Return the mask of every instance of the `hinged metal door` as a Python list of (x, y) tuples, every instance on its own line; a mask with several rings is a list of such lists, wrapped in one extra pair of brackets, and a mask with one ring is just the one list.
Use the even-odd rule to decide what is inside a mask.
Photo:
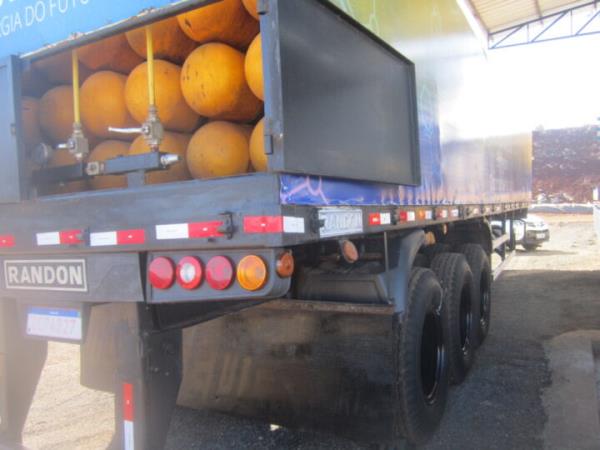
[(27, 190), (24, 169), (24, 151), (22, 140), (18, 138), (22, 133), (20, 103), (21, 94), (20, 77), (20, 59), (14, 56), (0, 59), (0, 203), (6, 203), (19, 202), (25, 198)]

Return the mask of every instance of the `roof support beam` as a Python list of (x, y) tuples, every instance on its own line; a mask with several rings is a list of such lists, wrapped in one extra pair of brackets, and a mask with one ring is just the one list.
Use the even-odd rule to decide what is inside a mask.
[[(595, 34), (600, 34), (600, 11), (597, 7), (598, 0), (555, 13), (549, 14), (527, 22), (497, 31), (488, 34), (488, 44), (490, 49), (495, 49), (523, 45)], [(559, 27), (567, 21), (570, 21), (569, 31), (565, 32)], [(578, 28), (572, 25), (579, 21)], [(535, 0), (536, 5), (539, 10), (539, 2)], [(586, 13), (588, 18), (582, 20)], [(559, 32), (550, 33), (555, 30)]]
[(541, 21), (543, 20), (543, 16), (541, 8), (539, 2), (539, 0), (534, 0), (534, 4), (538, 17), (540, 20)]

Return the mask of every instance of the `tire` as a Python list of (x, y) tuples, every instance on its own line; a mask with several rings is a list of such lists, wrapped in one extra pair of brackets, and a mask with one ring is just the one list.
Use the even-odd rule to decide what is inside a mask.
[(475, 343), (477, 339), (474, 318), (477, 314), (473, 311), (479, 306), (473, 298), (473, 277), (466, 259), (461, 253), (443, 253), (434, 258), (431, 268), (437, 275), (443, 289), (443, 296), (444, 308), (442, 309), (448, 338), (448, 359), (451, 381), (456, 384), (461, 383), (466, 377), (474, 361)]
[(422, 250), (421, 253), (427, 257), (428, 261), (428, 266), (429, 268), (434, 258), (439, 254), (448, 252), (451, 250), (451, 246), (448, 244), (439, 243), (435, 243), (429, 246), (425, 246)]
[(503, 235), (504, 233), (502, 228), (497, 226), (492, 226), (492, 233), (495, 238), (497, 238)]
[(413, 262), (413, 267), (417, 267), (428, 268), (429, 266), (429, 258), (424, 255), (425, 254), (419, 253), (415, 256), (415, 258)]
[(395, 402), (396, 420), (400, 433), (409, 442), (416, 445), (425, 443), (436, 431), (443, 416), (446, 404), (449, 385), (449, 369), (447, 360), (446, 337), (442, 314), (442, 290), (436, 276), (431, 270), (423, 268), (414, 268), (411, 272), (406, 309), (401, 319), (396, 316), (395, 325), (396, 365)]
[(458, 247), (457, 251), (465, 255), (473, 276), (474, 298), (479, 300), (478, 318), (476, 316), (476, 333), (477, 337), (476, 346), (482, 345), (488, 334), (491, 321), (491, 291), (492, 277), (490, 260), (487, 254), (479, 244), (464, 244)]
[(528, 251), (535, 251), (539, 246), (540, 245), (534, 244), (522, 244), (525, 250)]

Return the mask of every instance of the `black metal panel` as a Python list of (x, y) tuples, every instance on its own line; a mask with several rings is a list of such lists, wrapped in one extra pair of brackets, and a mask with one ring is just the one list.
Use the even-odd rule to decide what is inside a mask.
[(384, 267), (380, 264), (375, 262), (359, 263), (350, 268), (345, 268), (337, 270), (324, 270), (320, 268), (312, 268), (300, 271), (297, 283), (297, 293), (295, 297), (305, 300), (325, 301), (353, 303), (363, 303), (370, 302), (383, 304), (387, 302), (388, 297)]
[(87, 255), (81, 258), (85, 261), (86, 283), (86, 290), (41, 290), (18, 288), (6, 288), (5, 261), (31, 261), (30, 264), (42, 261), (49, 263), (54, 262), (58, 263), (62, 260), (71, 260), (60, 256), (51, 260), (43, 256), (12, 257), (0, 258), (0, 296), (7, 298), (17, 298), (21, 301), (32, 302), (38, 304), (52, 304), (68, 302), (78, 303), (83, 302), (142, 302), (144, 298), (139, 257), (137, 253), (105, 254)]
[[(179, 395), (179, 404), (186, 407), (206, 409), (248, 417), (293, 428), (314, 428), (332, 432), (365, 442), (389, 442), (396, 427), (394, 421), (394, 362), (391, 314), (370, 314), (365, 306), (365, 313), (337, 311), (328, 312), (311, 310), (310, 305), (305, 309), (272, 309), (266, 304), (201, 324), (184, 332), (184, 376)], [(299, 302), (282, 300), (292, 305)]]
[(416, 185), (420, 179), (414, 67), (411, 62), (332, 6), (317, 0), (292, 1), (272, 0), (261, 22), (265, 60), (266, 109), (268, 142), (272, 144), (271, 169), (277, 171)]
[(21, 160), (24, 156), (22, 145), (17, 138), (21, 133), (20, 88), (19, 78), (20, 74), (19, 70), (20, 64), (17, 58), (11, 57), (0, 60), (0, 162), (0, 203), (19, 202), (25, 197), (26, 189), (26, 181), (23, 175), (23, 165)]

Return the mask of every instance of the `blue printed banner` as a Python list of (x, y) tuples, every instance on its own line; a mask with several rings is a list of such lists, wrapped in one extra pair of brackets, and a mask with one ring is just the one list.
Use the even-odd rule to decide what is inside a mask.
[(48, 45), (53, 45), (65, 40), (74, 35), (89, 33), (98, 29), (124, 20), (150, 10), (185, 4), (202, 4), (203, 0), (125, 0), (121, 1), (111, 0), (0, 0), (0, 56), (19, 55), (29, 53), (40, 49)]

